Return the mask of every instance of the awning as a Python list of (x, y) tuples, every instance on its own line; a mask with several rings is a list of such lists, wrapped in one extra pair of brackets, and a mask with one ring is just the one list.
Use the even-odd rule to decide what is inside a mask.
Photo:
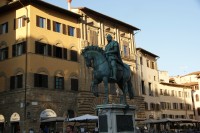
[(93, 122), (94, 120), (94, 122), (97, 121), (98, 121), (98, 116), (97, 116), (86, 114), (87, 115), (83, 115), (81, 116), (68, 119), (66, 119), (66, 122)]
[(64, 122), (65, 118), (63, 117), (51, 117), (49, 118), (43, 119), (42, 118), (40, 122)]
[(197, 120), (191, 119), (177, 119), (166, 118), (157, 120), (151, 119), (149, 119), (144, 121), (144, 123), (149, 124), (153, 123), (151, 124), (155, 123), (153, 124), (160, 123), (173, 122), (187, 123), (192, 123), (197, 122)]

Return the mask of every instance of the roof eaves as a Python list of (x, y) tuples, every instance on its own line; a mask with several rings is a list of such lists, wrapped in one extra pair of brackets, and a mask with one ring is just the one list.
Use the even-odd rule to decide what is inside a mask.
[(127, 26), (132, 29), (136, 31), (136, 30), (140, 30), (140, 29), (136, 27), (124, 22), (119, 20), (106, 15), (91, 9), (86, 7), (78, 7), (73, 9), (78, 9), (84, 11), (86, 11), (91, 12), (96, 14), (94, 15), (98, 15), (112, 21), (114, 21), (120, 24)]

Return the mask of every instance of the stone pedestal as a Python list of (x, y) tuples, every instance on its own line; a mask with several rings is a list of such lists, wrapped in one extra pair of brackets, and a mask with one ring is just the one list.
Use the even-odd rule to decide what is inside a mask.
[(99, 118), (98, 125), (99, 123), (99, 133), (134, 133), (135, 114), (136, 106), (133, 105), (129, 106), (121, 104), (105, 104), (101, 105), (97, 105), (98, 114)]

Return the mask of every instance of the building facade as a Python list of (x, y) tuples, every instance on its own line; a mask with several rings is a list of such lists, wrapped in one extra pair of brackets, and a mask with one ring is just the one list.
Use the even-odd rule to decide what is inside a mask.
[(174, 76), (170, 77), (170, 81), (173, 82), (184, 85), (189, 86), (190, 86), (191, 90), (191, 94), (194, 114), (196, 120), (199, 121), (200, 121), (200, 104), (199, 100), (200, 90), (199, 91), (200, 85), (199, 87), (200, 83), (200, 79), (199, 81), (200, 76), (200, 72), (198, 70), (197, 72), (193, 72), (182, 76)]
[(159, 71), (157, 65), (157, 60), (158, 56), (146, 50), (141, 48), (137, 48), (137, 56), (138, 54), (137, 60), (138, 82), (138, 89), (140, 86), (140, 95), (144, 97), (145, 105), (145, 113), (146, 119), (151, 119), (158, 120), (167, 118), (176, 119), (178, 118), (183, 119), (194, 119), (193, 105), (191, 91), (191, 87), (188, 85), (182, 84), (179, 82), (173, 82), (171, 81), (167, 71)]
[[(19, 130), (28, 132), (29, 129), (33, 129), (36, 133), (48, 126), (48, 131), (62, 131), (63, 127), (63, 123), (56, 123), (57, 120), (47, 121), (51, 118), (61, 119), (71, 117), (78, 116), (84, 114), (96, 114), (95, 108), (97, 104), (102, 104), (104, 101), (104, 95), (103, 84), (99, 85), (99, 89), (100, 97), (96, 98), (90, 91), (90, 82), (92, 79), (92, 70), (85, 67), (85, 63), (81, 54), (81, 50), (88, 45), (97, 45), (104, 48), (106, 44), (106, 35), (111, 34), (115, 40), (120, 43), (120, 48), (123, 61), (131, 66), (135, 96), (135, 100), (128, 100), (129, 104), (135, 104), (139, 106), (137, 117), (144, 117), (144, 105), (143, 98), (139, 96), (135, 82), (136, 70), (135, 57), (136, 53), (134, 39), (134, 31), (139, 29), (123, 22), (107, 16), (87, 8), (80, 8), (73, 12), (50, 4), (39, 0), (22, 0), (20, 1), (10, 1), (8, 2), (2, 1), (0, 9), (1, 16), (0, 19), (0, 99), (0, 131), (15, 133)], [(119, 97), (116, 97), (118, 88), (113, 84), (110, 87), (110, 103), (115, 103), (119, 102)]]

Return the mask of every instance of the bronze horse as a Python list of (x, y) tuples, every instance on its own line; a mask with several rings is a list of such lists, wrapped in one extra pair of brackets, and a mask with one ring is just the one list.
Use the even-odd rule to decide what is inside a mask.
[(122, 65), (118, 64), (117, 79), (117, 81), (113, 81), (109, 78), (111, 73), (109, 63), (106, 58), (105, 53), (103, 49), (97, 46), (88, 46), (83, 49), (81, 54), (83, 55), (87, 67), (92, 67), (94, 71), (93, 75), (94, 79), (92, 82), (91, 86), (93, 94), (96, 96), (98, 96), (98, 92), (95, 91), (95, 89), (98, 85), (100, 83), (103, 81), (105, 89), (106, 101), (105, 100), (106, 105), (109, 101), (108, 94), (108, 83), (117, 83), (120, 89), (122, 90), (123, 94), (123, 104), (127, 104), (126, 99), (126, 95), (127, 91), (129, 94), (129, 98), (132, 99), (133, 99), (134, 96), (133, 89), (131, 81), (131, 72), (130, 67), (126, 64)]

